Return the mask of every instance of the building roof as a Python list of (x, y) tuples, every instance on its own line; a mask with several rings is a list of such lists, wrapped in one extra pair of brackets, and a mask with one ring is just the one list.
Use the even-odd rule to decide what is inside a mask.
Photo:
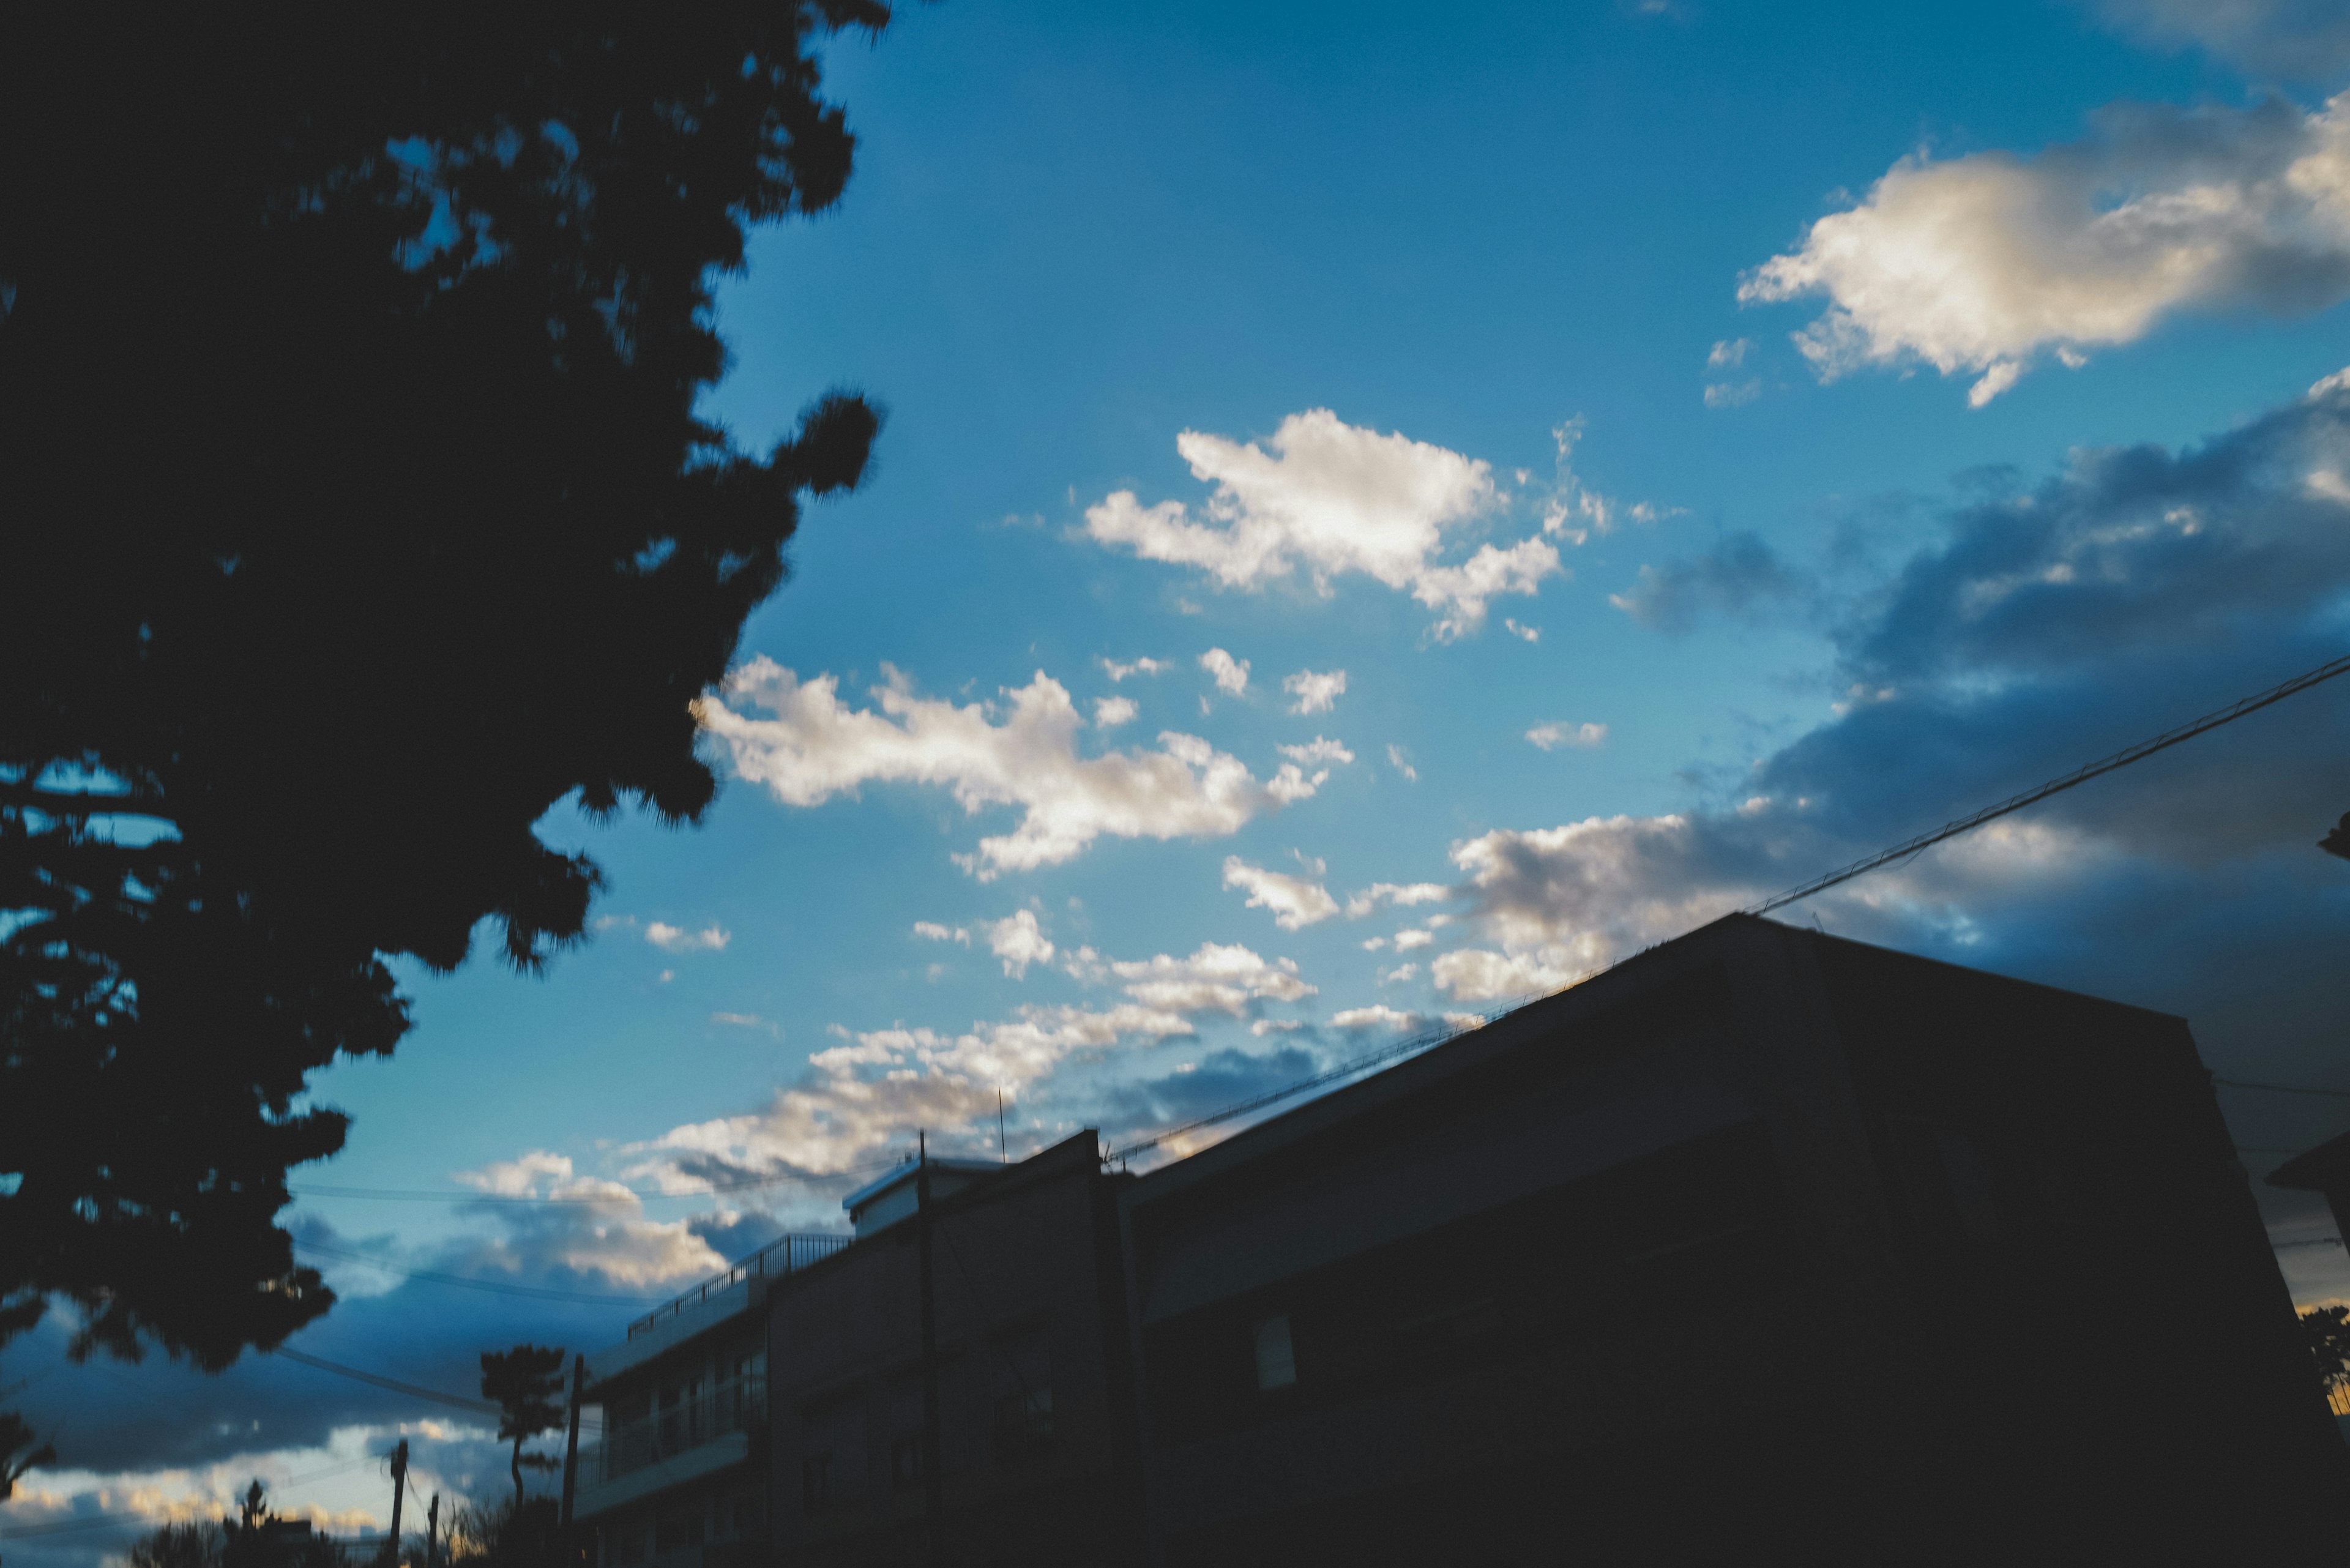
[(2339, 1188), (2350, 1188), (2350, 1134), (2345, 1134), (2321, 1144), (2283, 1162), (2265, 1179), (2268, 1185), (2282, 1189), (2325, 1191)]

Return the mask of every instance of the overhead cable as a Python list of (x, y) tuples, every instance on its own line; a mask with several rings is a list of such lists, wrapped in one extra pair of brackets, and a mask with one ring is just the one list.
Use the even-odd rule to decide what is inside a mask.
[(2350, 671), (2350, 655), (2345, 655), (2311, 670), (2031, 789), (1744, 909), (1743, 912), (1757, 917), (1867, 873), (1895, 860), (1906, 858), (1943, 841), (2165, 750)]
[(2350, 1098), (2350, 1091), (2308, 1086), (2280, 1085), (2219, 1077), (2215, 1075), (2212, 1080), (2213, 1084), (2235, 1088), (2303, 1095), (2337, 1098)]
[(401, 1200), (473, 1204), (608, 1204), (625, 1195), (642, 1200), (700, 1198), (716, 1194), (752, 1190), (790, 1183), (820, 1185), (886, 1169), (902, 1161), (894, 1157), (888, 1160), (866, 1162), (827, 1173), (788, 1172), (708, 1184), (688, 1190), (664, 1191), (621, 1188), (591, 1194), (546, 1195), (450, 1191), (443, 1189), (383, 1189), (307, 1183), (287, 1188), (287, 1192), (296, 1197)]
[(483, 1400), (455, 1396), (385, 1376), (306, 1354), (282, 1345), (265, 1353), (387, 1390), (473, 1412), (503, 1415), (502, 1407)]
[(408, 1269), (360, 1252), (296, 1239), (293, 1244), (297, 1251), (359, 1262), (394, 1274), (422, 1282), (534, 1299), (604, 1305), (651, 1304), (669, 1299), (664, 1297), (590, 1293), (503, 1282), (473, 1277)]
[[(2076, 770), (1744, 909), (1742, 913), (1758, 917), (1889, 864), (2201, 734), (2350, 671), (2348, 654)], [(1173, 1139), (1423, 1050), (1492, 1021), (1538, 997), (1529, 995), (1482, 1016), (1479, 1023), (1429, 1032), (1319, 1074), (1251, 1098), (1104, 1155), (1105, 1162), (1115, 1163)], [(2241, 1084), (2234, 1085), (2350, 1097), (2350, 1091), (2290, 1089), (2283, 1085)], [(1560, 991), (1585, 983), (1615, 966), (1607, 963), (1578, 977)]]
[(1467, 1015), (1351, 1059), (1323, 1073), (1273, 1089), (1103, 1155), (1104, 1163), (1118, 1163), (1192, 1132), (1201, 1130), (1314, 1089), (1420, 1052), (1492, 1023), (1537, 998), (1525, 994), (1479, 1014)]

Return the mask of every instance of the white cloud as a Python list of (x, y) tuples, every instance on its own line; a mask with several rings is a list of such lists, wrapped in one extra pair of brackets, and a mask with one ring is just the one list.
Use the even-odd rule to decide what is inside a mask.
[(493, 1197), (561, 1198), (564, 1204), (480, 1206), (497, 1219), (508, 1233), (498, 1239), (469, 1239), (463, 1245), (465, 1271), (541, 1277), (552, 1269), (599, 1273), (618, 1284), (648, 1286), (722, 1270), (727, 1262), (683, 1220), (656, 1221), (643, 1218), (641, 1199), (627, 1187), (611, 1179), (577, 1175), (570, 1158), (542, 1150), (455, 1174), (458, 1180)]
[(1127, 663), (1122, 663), (1103, 657), (1098, 661), (1114, 683), (1134, 675), (1157, 675), (1173, 668), (1172, 662), (1144, 657)]
[(1284, 679), (1283, 689), (1297, 699), (1289, 711), (1298, 715), (1333, 711), (1336, 699), (1347, 691), (1347, 676), (1344, 669), (1322, 673), (1304, 670)]
[(1830, 309), (1795, 339), (1824, 380), (1866, 366), (1926, 362), (1944, 373), (1977, 376), (1968, 400), (1978, 407), (2011, 386), (2043, 350), (2078, 365), (2088, 349), (2134, 342), (2168, 317), (2188, 310), (2308, 314), (2350, 295), (2350, 93), (2309, 114), (2277, 98), (2244, 109), (2119, 106), (2102, 113), (2089, 140), (2049, 149), (2029, 161), (1998, 151), (1937, 162), (1921, 151), (1895, 163), (1857, 206), (1817, 220), (1799, 250), (1773, 257), (1741, 281), (1739, 299), (1752, 304), (1826, 295)]
[(1504, 618), (1504, 627), (1509, 633), (1531, 643), (1538, 643), (1541, 636), (1541, 628), (1524, 625), (1513, 618)]
[(1055, 950), (1054, 943), (1043, 934), (1035, 912), (1023, 908), (1000, 920), (978, 922), (978, 929), (985, 934), (992, 953), (1001, 961), (1005, 976), (1014, 979), (1024, 979), (1029, 964), (1050, 961)]
[(1237, 659), (1222, 648), (1212, 648), (1199, 657), (1199, 666), (1211, 675), (1218, 689), (1227, 694), (1238, 696), (1245, 693), (1249, 681), (1250, 661)]
[(1393, 768), (1409, 781), (1416, 782), (1419, 776), (1415, 768), (1409, 761), (1408, 754), (1399, 745), (1390, 742), (1386, 748), (1388, 759)]
[(1305, 569), (1315, 591), (1326, 597), (1338, 576), (1359, 572), (1437, 610), (1436, 635), (1450, 639), (1481, 626), (1489, 599), (1502, 594), (1534, 594), (1541, 580), (1562, 570), (1556, 550), (1537, 536), (1503, 548), (1484, 543), (1463, 562), (1441, 564), (1447, 535), (1502, 504), (1488, 463), (1432, 445), (1346, 424), (1326, 409), (1286, 417), (1264, 447), (1187, 430), (1176, 442), (1197, 479), (1214, 486), (1197, 520), (1181, 501), (1167, 500), (1145, 508), (1131, 491), (1118, 491), (1086, 512), (1086, 531), (1096, 542), (1131, 548), (1140, 557), (1200, 567), (1225, 587), (1254, 590)]
[(967, 947), (971, 944), (970, 931), (962, 927), (951, 928), (941, 923), (931, 921), (916, 921), (912, 929), (915, 935), (927, 940), (941, 941), (952, 940)]
[(1440, 884), (1424, 883), (1407, 885), (1376, 883), (1348, 897), (1345, 911), (1349, 919), (1359, 919), (1384, 906), (1407, 907), (1446, 900), (1455, 896), (1453, 889)]
[(1380, 973), (1378, 981), (1383, 985), (1406, 981), (1414, 977), (1419, 971), (1418, 962), (1406, 962)]
[(1670, 815), (1594, 817), (1548, 829), (1493, 831), (1453, 845), (1451, 857), (1466, 874), (1482, 927), (1515, 955), (1534, 955), (1543, 974), (1569, 974), (1598, 968), (1625, 950), (1679, 934), (1773, 889), (1724, 881), (1711, 866), (1707, 835), (1690, 816)]
[(1381, 1027), (1399, 1031), (1414, 1028), (1423, 1022), (1419, 1014), (1398, 1010), (1382, 1003), (1340, 1011), (1331, 1018), (1333, 1026), (1348, 1031), (1363, 1031)]
[(1268, 961), (1244, 946), (1208, 942), (1184, 959), (1161, 954), (1146, 961), (1109, 962), (1106, 971), (1125, 982), (1124, 992), (1144, 1005), (1180, 1013), (1216, 1011), (1241, 1017), (1253, 1001), (1295, 1002), (1316, 992), (1316, 988), (1301, 980), (1295, 961), (1284, 958)]
[(657, 920), (648, 924), (644, 930), (645, 940), (664, 950), (674, 953), (700, 950), (712, 951), (723, 950), (731, 940), (731, 933), (713, 923), (698, 931), (691, 931)]
[(1409, 950), (1432, 944), (1436, 939), (1433, 932), (1425, 929), (1407, 928), (1397, 932), (1394, 939), (1394, 947), (1399, 952)]
[(1718, 340), (1713, 344), (1708, 357), (1707, 365), (1708, 369), (1731, 369), (1742, 367), (1746, 354), (1752, 347), (1752, 339), (1741, 337), (1736, 339)]
[(1762, 390), (1760, 379), (1749, 379), (1743, 381), (1711, 383), (1703, 388), (1703, 402), (1706, 407), (1717, 409), (1741, 406), (1755, 400)]
[(1096, 698), (1094, 707), (1096, 727), (1105, 730), (1119, 726), (1133, 721), (1139, 715), (1139, 706), (1133, 700), (1120, 696)]
[[(985, 1130), (991, 1148), (998, 1090), (1011, 1099), (1054, 1075), (1072, 1057), (1097, 1058), (1128, 1042), (1154, 1043), (1197, 1033), (1190, 1015), (1205, 1012), (1242, 1018), (1260, 1003), (1297, 1002), (1316, 993), (1290, 959), (1266, 960), (1243, 945), (1208, 942), (1186, 957), (1105, 961), (1089, 948), (1066, 956), (1071, 975), (1088, 983), (1119, 982), (1128, 1000), (1109, 1007), (1024, 1005), (1006, 1020), (976, 1023), (962, 1032), (901, 1025), (858, 1033), (833, 1026), (842, 1043), (810, 1055), (807, 1075), (755, 1112), (677, 1127), (660, 1137), (626, 1147), (630, 1174), (681, 1194), (706, 1189), (711, 1183), (795, 1174), (851, 1175), (892, 1144), (905, 1145), (915, 1127), (930, 1128), (934, 1149), (941, 1137)], [(1274, 1023), (1259, 1034), (1288, 1026)]]
[(1304, 743), (1281, 745), (1276, 750), (1302, 766), (1311, 766), (1322, 763), (1352, 763), (1357, 758), (1341, 742), (1318, 736), (1313, 742)]
[(1590, 971), (1586, 969), (1553, 968), (1533, 954), (1511, 955), (1487, 950), (1464, 949), (1440, 955), (1431, 964), (1430, 980), (1436, 987), (1464, 1002), (1511, 999), (1545, 994), (1565, 987)]
[(1563, 746), (1576, 747), (1596, 747), (1604, 744), (1608, 732), (1606, 724), (1592, 722), (1575, 724), (1561, 720), (1538, 724), (1525, 732), (1525, 738), (1540, 750), (1550, 751)]
[[(1028, 686), (1005, 691), (1003, 709), (918, 697), (901, 673), (884, 666), (889, 682), (872, 691), (879, 710), (857, 711), (839, 702), (837, 679), (827, 673), (806, 681), (762, 655), (730, 675), (723, 695), (698, 699), (692, 710), (704, 728), (727, 746), (736, 775), (764, 785), (785, 804), (810, 807), (869, 782), (901, 781), (947, 785), (970, 815), (992, 805), (1018, 805), (1024, 814), (1014, 832), (981, 838), (976, 853), (955, 858), (979, 879), (1070, 860), (1101, 836), (1159, 838), (1227, 836), (1255, 816), (1311, 795), (1319, 783), (1288, 763), (1267, 782), (1197, 737), (1164, 731), (1156, 752), (1131, 750), (1080, 758), (1074, 744), (1081, 722), (1066, 690), (1039, 670)], [(773, 718), (750, 717), (753, 708), (764, 708)]]
[(1273, 912), (1277, 925), (1291, 931), (1338, 914), (1338, 904), (1319, 882), (1246, 864), (1237, 856), (1226, 857), (1222, 870), (1222, 886), (1245, 889), (1249, 895), (1245, 907), (1265, 909)]

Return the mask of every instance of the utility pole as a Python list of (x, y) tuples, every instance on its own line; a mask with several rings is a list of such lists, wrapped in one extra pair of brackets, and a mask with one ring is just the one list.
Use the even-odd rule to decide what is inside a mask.
[(573, 1538), (573, 1526), (579, 1436), (585, 1377), (584, 1355), (575, 1355), (568, 1417), (567, 1445), (562, 1484), (559, 1518), (559, 1535), (565, 1558), (565, 1568), (574, 1568), (580, 1555)]
[(428, 1527), (425, 1551), (424, 1568), (437, 1568), (437, 1519), (439, 1497), (436, 1490), (432, 1495), (428, 1511)]
[(923, 1425), (921, 1449), (925, 1505), (931, 1560), (934, 1566), (943, 1561), (941, 1449), (930, 1179), (927, 1159), (926, 1131), (918, 1132), (917, 1220), (919, 1245), (920, 1328), (923, 1396)]
[(999, 1137), (999, 1163), (1009, 1163), (1005, 1149), (1003, 1098), (1000, 1084), (996, 1088), (996, 1096), (998, 1103)]
[(407, 1439), (401, 1438), (391, 1454), (391, 1472), (395, 1489), (387, 1560), (396, 1568), (400, 1561), (400, 1544), (404, 1489), (409, 1459), (409, 1445)]

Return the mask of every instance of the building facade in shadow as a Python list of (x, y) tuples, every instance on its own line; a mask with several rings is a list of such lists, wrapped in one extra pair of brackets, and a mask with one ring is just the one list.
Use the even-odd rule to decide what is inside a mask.
[(775, 1293), (768, 1305), (771, 1511), (775, 1562), (797, 1564), (975, 1568), (1129, 1562), (1140, 1552), (1132, 1393), (1115, 1195), (1129, 1179), (1102, 1170), (1098, 1136), (1090, 1128), (1016, 1165), (931, 1159), (927, 1173), (910, 1164), (849, 1196), (856, 1243)]
[(2350, 1515), (2350, 1464), (2297, 1343), (2293, 1310), (2192, 1040), (2182, 1020), (1735, 916), (1142, 1179), (1121, 1196), (1152, 1560), (1168, 1564), (1519, 1559), (1620, 1563), (1800, 1561), (2335, 1562)]

